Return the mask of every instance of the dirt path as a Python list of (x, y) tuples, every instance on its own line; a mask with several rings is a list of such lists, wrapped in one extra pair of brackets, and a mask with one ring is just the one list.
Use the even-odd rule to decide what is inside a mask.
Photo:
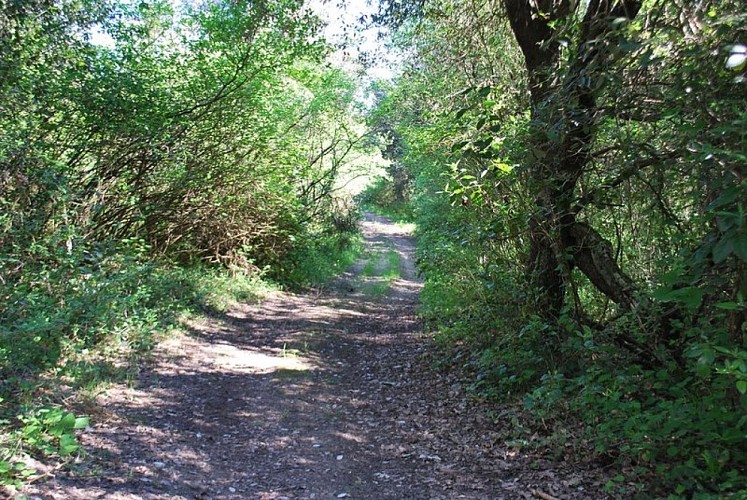
[(26, 491), (32, 499), (119, 499), (214, 498), (295, 499), (364, 498), (369, 499), (540, 498), (542, 493), (562, 498), (601, 498), (600, 481), (590, 473), (548, 464), (508, 448), (485, 409), (471, 405), (458, 381), (431, 369), (427, 354), (430, 347), (415, 314), (420, 287), (413, 263), (413, 241), (404, 231), (380, 218), (369, 215), (363, 225), (368, 250), (364, 259), (326, 291), (305, 295), (278, 294), (258, 306), (240, 306), (223, 317), (192, 325), (192, 332), (161, 345), (152, 366), (142, 374), (135, 388), (120, 387), (99, 397), (105, 413), (81, 438), (91, 456), (74, 470)]

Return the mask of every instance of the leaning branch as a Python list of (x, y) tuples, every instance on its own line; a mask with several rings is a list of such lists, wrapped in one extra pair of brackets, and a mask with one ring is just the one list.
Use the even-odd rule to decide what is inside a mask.
[(639, 174), (644, 169), (660, 164), (665, 161), (674, 159), (680, 156), (680, 153), (676, 151), (668, 151), (665, 153), (656, 155), (646, 158), (639, 159), (635, 161), (613, 178), (603, 181), (600, 186), (578, 199), (570, 212), (575, 216), (588, 206), (597, 204), (604, 193), (619, 186), (624, 182)]

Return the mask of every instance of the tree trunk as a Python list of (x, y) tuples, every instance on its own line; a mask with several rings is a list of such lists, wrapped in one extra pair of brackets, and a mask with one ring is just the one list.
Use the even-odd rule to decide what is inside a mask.
[(566, 232), (572, 246), (571, 251), (574, 263), (589, 279), (595, 287), (620, 306), (630, 310), (634, 305), (634, 293), (637, 289), (634, 283), (628, 276), (624, 274), (615, 261), (612, 245), (590, 226), (581, 222), (576, 222), (567, 228)]
[(612, 26), (611, 19), (619, 17), (634, 18), (640, 8), (640, 1), (590, 0), (583, 19), (575, 56), (564, 79), (558, 83), (557, 72), (561, 55), (554, 26), (578, 8), (579, 2), (567, 0), (505, 0), (506, 13), (525, 59), (532, 105), (532, 119), (535, 129), (532, 147), (535, 159), (531, 169), (531, 187), (537, 194), (535, 201), (536, 209), (530, 220), (530, 245), (528, 269), (538, 295), (536, 306), (539, 313), (549, 320), (557, 319), (562, 313), (571, 269), (576, 265), (602, 293), (624, 308), (633, 307), (634, 282), (624, 274), (615, 261), (611, 246), (599, 233), (587, 224), (578, 222), (572, 206), (578, 181), (588, 161), (596, 122), (600, 112), (595, 101), (593, 81), (598, 68), (605, 65), (604, 35)]

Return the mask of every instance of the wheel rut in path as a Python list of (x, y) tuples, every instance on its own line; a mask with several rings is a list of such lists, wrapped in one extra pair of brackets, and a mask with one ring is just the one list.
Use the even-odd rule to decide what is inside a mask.
[(258, 305), (237, 306), (227, 314), (190, 325), (190, 332), (163, 342), (133, 387), (116, 387), (98, 397), (102, 412), (80, 439), (91, 454), (80, 464), (24, 491), (31, 499), (118, 499), (221, 498), (290, 499), (365, 498), (369, 499), (532, 498), (545, 494), (565, 498), (601, 498), (600, 481), (592, 471), (541, 462), (506, 446), (495, 422), (481, 406), (471, 403), (457, 379), (433, 370), (427, 358), (431, 346), (416, 315), (420, 284), (413, 261), (413, 242), (409, 234), (383, 218), (368, 214), (362, 224), (367, 248), (363, 259), (327, 289), (307, 294), (275, 294)]

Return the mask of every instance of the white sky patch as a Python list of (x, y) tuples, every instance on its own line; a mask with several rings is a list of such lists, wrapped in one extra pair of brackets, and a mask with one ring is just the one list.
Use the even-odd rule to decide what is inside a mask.
[[(334, 47), (339, 47), (331, 57), (331, 62), (345, 69), (355, 72), (365, 72), (367, 79), (390, 79), (395, 75), (398, 56), (386, 46), (386, 31), (382, 28), (367, 28), (361, 20), (377, 12), (378, 7), (369, 0), (309, 0), (308, 5), (327, 25), (322, 34)], [(361, 58), (367, 58), (369, 63), (364, 66)]]
[(109, 33), (105, 32), (99, 25), (90, 29), (88, 33), (88, 36), (91, 43), (98, 46), (110, 48), (114, 46), (115, 44), (114, 40)]

